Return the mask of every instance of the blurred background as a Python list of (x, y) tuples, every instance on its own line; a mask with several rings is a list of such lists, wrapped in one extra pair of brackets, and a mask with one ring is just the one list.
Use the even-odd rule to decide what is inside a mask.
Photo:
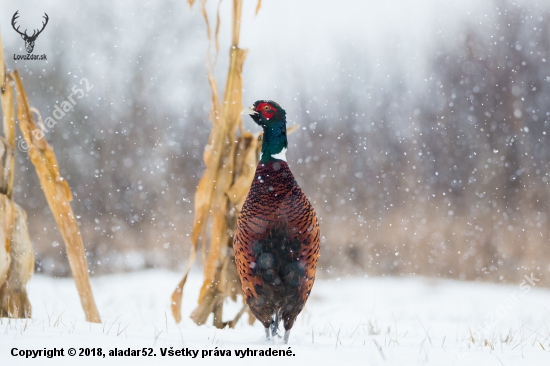
[[(350, 274), (385, 275), (422, 275), (460, 279), (518, 282), (526, 272), (542, 275), (550, 271), (549, 187), (550, 135), (550, 3), (546, 1), (455, 1), (405, 0), (336, 2), (307, 0), (298, 2), (263, 1), (259, 15), (254, 16), (256, 1), (244, 2), (241, 47), (250, 49), (244, 68), (244, 105), (260, 99), (274, 99), (287, 110), (289, 125), (300, 124), (300, 130), (289, 136), (288, 162), (297, 180), (316, 208), (324, 235), (319, 275), (340, 276)], [(198, 5), (190, 9), (186, 1), (120, 2), (101, 0), (90, 2), (4, 0), (0, 6), (0, 26), (8, 67), (20, 70), (30, 101), (46, 119), (86, 77), (92, 89), (45, 135), (56, 151), (62, 174), (71, 186), (92, 275), (152, 268), (182, 269), (189, 252), (195, 188), (204, 168), (202, 155), (210, 130), (210, 94), (206, 77), (205, 57), (208, 47), (206, 30)], [(16, 201), (27, 211), (30, 234), (36, 253), (36, 271), (55, 276), (70, 275), (64, 245), (26, 153), (16, 152)], [(47, 54), (47, 61), (14, 61), (13, 54), (25, 54), (24, 43), (9, 22), (17, 9), (21, 28), (38, 28), (46, 11), (50, 22), (37, 40), (33, 54)], [(221, 2), (220, 52), (217, 61), (217, 77), (222, 87), (227, 70), (231, 2)], [(245, 128), (260, 132), (250, 119), (244, 118)], [(218, 2), (211, 2), (213, 13)]]

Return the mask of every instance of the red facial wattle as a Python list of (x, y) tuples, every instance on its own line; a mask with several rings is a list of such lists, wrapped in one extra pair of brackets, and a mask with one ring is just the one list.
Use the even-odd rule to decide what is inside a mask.
[(260, 103), (256, 106), (255, 110), (263, 115), (264, 118), (268, 120), (272, 118), (277, 111), (270, 103)]

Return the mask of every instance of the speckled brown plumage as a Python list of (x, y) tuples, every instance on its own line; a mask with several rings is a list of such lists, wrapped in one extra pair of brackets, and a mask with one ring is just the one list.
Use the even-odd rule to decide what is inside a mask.
[(268, 329), (277, 317), (283, 320), (285, 330), (290, 331), (297, 316), (304, 306), (313, 286), (320, 246), (320, 233), (317, 217), (311, 204), (295, 180), (286, 162), (274, 159), (264, 163), (260, 162), (257, 168), (253, 182), (237, 222), (236, 232), (234, 236), (234, 247), (236, 263), (246, 300), (253, 313), (263, 324)]

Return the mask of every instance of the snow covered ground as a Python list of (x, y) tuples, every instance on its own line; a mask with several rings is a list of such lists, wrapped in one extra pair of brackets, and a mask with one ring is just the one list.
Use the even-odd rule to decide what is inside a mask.
[[(183, 312), (186, 316), (179, 326), (174, 323), (169, 311), (169, 297), (181, 274), (156, 270), (94, 278), (92, 284), (104, 324), (90, 324), (83, 321), (83, 314), (71, 279), (58, 279), (37, 275), (30, 281), (29, 290), (34, 316), (32, 320), (0, 320), (0, 365), (69, 365), (77, 359), (79, 364), (180, 364), (274, 364), (295, 364), (328, 365), (340, 364), (385, 365), (550, 365), (550, 291), (538, 287), (535, 279), (512, 285), (483, 284), (421, 278), (363, 278), (357, 277), (318, 280), (305, 310), (299, 317), (291, 334), (289, 345), (284, 345), (280, 340), (265, 341), (260, 323), (249, 326), (245, 315), (235, 329), (218, 330), (210, 326), (197, 327), (188, 317), (195, 305), (201, 278), (200, 272), (193, 273), (185, 290)], [(67, 356), (70, 347), (81, 348), (101, 348), (103, 354), (115, 349), (121, 350), (151, 348), (156, 357)], [(65, 357), (30, 359), (11, 356), (12, 349), (25, 350), (54, 349), (64, 348)], [(289, 346), (295, 356), (237, 357), (235, 351), (275, 349), (287, 352)], [(197, 358), (161, 356), (161, 351), (169, 348), (199, 351)], [(221, 350), (231, 351), (231, 356), (213, 356)], [(231, 317), (240, 305), (234, 304), (226, 314)], [(202, 358), (202, 353), (210, 350), (212, 355)]]

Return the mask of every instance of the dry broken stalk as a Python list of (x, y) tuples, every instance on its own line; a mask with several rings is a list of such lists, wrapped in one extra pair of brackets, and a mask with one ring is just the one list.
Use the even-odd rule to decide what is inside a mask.
[[(235, 193), (247, 192), (251, 182), (258, 157), (257, 150), (257, 139), (248, 133), (236, 139), (236, 129), (241, 124), (242, 98), (242, 66), (246, 57), (247, 51), (239, 48), (240, 24), (242, 5), (242, 0), (233, 0), (232, 44), (230, 50), (230, 63), (224, 95), (221, 104), (216, 81), (213, 75), (213, 66), (208, 55), (207, 59), (209, 66), (207, 73), (212, 95), (212, 109), (210, 115), (212, 126), (208, 144), (205, 149), (204, 158), (206, 168), (200, 180), (195, 197), (195, 217), (191, 238), (191, 254), (183, 277), (172, 296), (172, 312), (176, 322), (181, 321), (181, 307), (182, 293), (190, 268), (195, 260), (200, 237), (208, 220), (212, 218), (211, 239), (204, 269), (204, 280), (199, 297), (199, 304), (193, 313), (192, 318), (197, 324), (204, 324), (210, 313), (214, 313), (214, 323), (218, 328), (227, 325), (221, 320), (223, 301), (227, 296), (234, 300), (242, 290), (236, 272), (232, 250), (232, 238), (230, 234), (234, 228), (234, 219), (239, 209)], [(201, 9), (207, 25), (209, 42), (212, 42), (210, 28), (206, 11), (206, 1), (202, 0)], [(237, 156), (250, 156), (251, 151), (253, 157), (248, 159), (247, 164), (236, 165)], [(219, 29), (219, 17), (217, 17), (216, 36)], [(231, 200), (228, 191), (234, 194)], [(235, 325), (235, 318), (229, 325)], [(242, 186), (240, 190), (234, 184)], [(203, 234), (203, 248), (205, 247)]]
[(29, 146), (28, 155), (36, 170), (43, 190), (50, 208), (65, 242), (68, 258), (76, 286), (87, 321), (97, 323), (101, 321), (93, 296), (88, 274), (88, 270), (83, 243), (76, 218), (69, 203), (73, 198), (67, 182), (60, 176), (58, 164), (53, 149), (44, 138), (35, 139), (34, 131), (38, 129), (31, 112), (28, 100), (19, 75), (16, 70), (9, 74), (15, 82), (17, 93), (18, 116), (19, 124), (23, 137)]
[(0, 88), (3, 123), (5, 137), (0, 137), (0, 317), (27, 318), (31, 316), (31, 305), (26, 290), (26, 286), (34, 271), (34, 254), (26, 223), (26, 214), (22, 208), (12, 201), (14, 173), (15, 121), (13, 90), (13, 81), (6, 73), (6, 68), (4, 63), (2, 43), (0, 38)]
[(0, 83), (1, 103), (3, 115), (3, 127), (7, 146), (12, 150), (12, 154), (6, 154), (5, 158), (10, 160), (4, 162), (4, 170), (2, 180), (6, 185), (5, 190), (5, 195), (10, 199), (12, 198), (14, 177), (14, 166), (13, 151), (15, 147), (15, 118), (13, 94), (13, 82), (10, 77), (6, 74), (6, 67), (4, 62), (2, 41), (0, 36)]

